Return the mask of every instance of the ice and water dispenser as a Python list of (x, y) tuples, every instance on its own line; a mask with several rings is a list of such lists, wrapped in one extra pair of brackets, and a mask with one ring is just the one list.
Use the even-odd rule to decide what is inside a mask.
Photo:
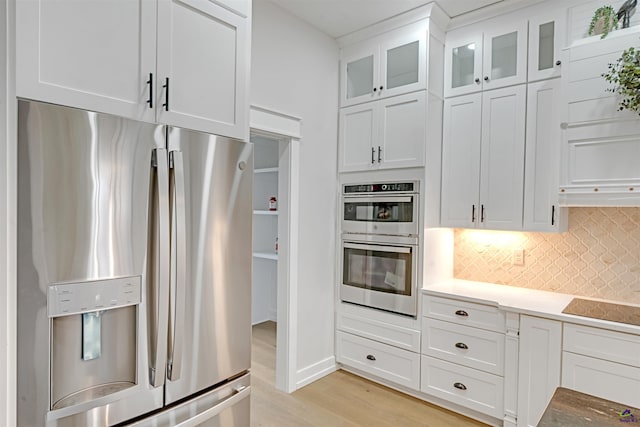
[(51, 368), (50, 389), (50, 409), (55, 410), (82, 403), (134, 386), (137, 382), (137, 323), (138, 309), (141, 299), (141, 276), (84, 282), (54, 284), (48, 287), (48, 315), (50, 319), (50, 364)]

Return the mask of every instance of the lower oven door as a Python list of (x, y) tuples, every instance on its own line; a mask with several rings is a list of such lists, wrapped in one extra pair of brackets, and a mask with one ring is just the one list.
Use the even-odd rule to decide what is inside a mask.
[(374, 243), (343, 240), (342, 249), (343, 254), (342, 271), (342, 279), (340, 289), (340, 296), (343, 301), (412, 316), (417, 315), (417, 245), (410, 244)]

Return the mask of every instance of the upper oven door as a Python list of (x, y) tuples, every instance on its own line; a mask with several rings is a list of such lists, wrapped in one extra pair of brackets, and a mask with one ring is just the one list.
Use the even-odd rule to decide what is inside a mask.
[(353, 233), (387, 235), (414, 236), (418, 234), (418, 194), (407, 194), (394, 196), (389, 195), (373, 196), (343, 196), (342, 233)]

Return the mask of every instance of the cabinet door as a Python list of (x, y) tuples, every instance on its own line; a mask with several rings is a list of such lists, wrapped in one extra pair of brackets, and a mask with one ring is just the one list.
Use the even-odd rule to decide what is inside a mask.
[(344, 48), (341, 53), (341, 106), (344, 107), (378, 99), (379, 73), (379, 62), (378, 47), (377, 43), (371, 41), (367, 41), (355, 45)]
[(565, 27), (566, 15), (558, 13), (554, 15), (539, 16), (529, 20), (529, 52), (528, 81), (533, 81), (555, 77), (560, 77), (561, 73), (561, 62), (560, 58), (561, 50), (565, 41)]
[(340, 161), (339, 159), (340, 172), (357, 171), (368, 170), (378, 163), (377, 145), (374, 149), (374, 139), (377, 129), (376, 127), (375, 110), (377, 103), (366, 103), (363, 104), (341, 109), (339, 116), (339, 147)]
[(16, 92), (19, 97), (112, 114), (139, 120), (154, 121), (154, 112), (146, 102), (150, 97), (149, 74), (155, 72), (156, 26), (156, 2), (142, 0), (122, 1), (101, 0), (85, 1), (55, 0), (21, 0), (16, 2), (17, 72)]
[(520, 322), (520, 338), (518, 388), (518, 399), (517, 426), (535, 427), (538, 423), (555, 390), (560, 384), (561, 362), (561, 351), (562, 329), (561, 322), (552, 320), (521, 315)]
[(481, 106), (482, 94), (478, 93), (460, 97), (445, 99), (444, 104), (442, 164), (441, 215), (440, 222), (443, 227), (458, 227), (469, 228), (474, 227), (478, 219), (479, 206), (478, 202), (481, 130)]
[(445, 84), (444, 91), (446, 97), (455, 96), (475, 92), (482, 90), (482, 33), (459, 33), (459, 32), (450, 37), (448, 35), (445, 47)]
[(425, 153), (427, 109), (425, 90), (420, 92), (412, 93), (382, 100), (377, 102), (378, 106), (379, 136), (378, 145), (373, 147), (377, 150), (377, 159), (381, 168), (391, 168), (423, 166)]
[(565, 231), (567, 223), (567, 209), (558, 207), (558, 198), (561, 138), (560, 117), (559, 109), (561, 98), (560, 94), (561, 86), (561, 79), (552, 79), (529, 84), (527, 91), (527, 117), (525, 173), (524, 212), (524, 229), (528, 231)]
[(157, 95), (158, 113), (157, 120), (162, 123), (242, 139), (248, 140), (248, 91), (249, 23), (246, 19), (206, 0), (159, 0), (158, 5), (158, 46), (157, 69), (159, 78)]
[(380, 46), (380, 76), (378, 88), (380, 97), (389, 97), (426, 88), (426, 40), (427, 30), (426, 23), (420, 22), (385, 35)]
[(483, 61), (483, 70), (482, 77), (484, 90), (508, 86), (526, 82), (527, 67), (527, 21), (515, 24), (496, 25), (491, 31), (484, 32)]
[[(523, 218), (523, 194), (524, 172), (525, 136), (526, 91), (525, 84), (512, 87), (483, 92), (482, 101), (482, 140), (480, 184), (480, 226), (489, 229), (522, 230)], [(456, 126), (467, 126), (465, 121), (456, 121)]]

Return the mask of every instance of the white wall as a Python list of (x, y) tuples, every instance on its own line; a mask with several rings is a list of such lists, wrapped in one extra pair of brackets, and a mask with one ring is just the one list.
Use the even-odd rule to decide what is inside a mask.
[(253, 6), (251, 104), (302, 118), (302, 137), (300, 145), (300, 171), (298, 183), (300, 189), (299, 214), (298, 288), (296, 338), (298, 349), (296, 364), (297, 375), (296, 382), (300, 384), (334, 363), (334, 301), (333, 297), (335, 262), (337, 148), (338, 72), (339, 50), (335, 40), (325, 35), (268, 0), (255, 0)]

